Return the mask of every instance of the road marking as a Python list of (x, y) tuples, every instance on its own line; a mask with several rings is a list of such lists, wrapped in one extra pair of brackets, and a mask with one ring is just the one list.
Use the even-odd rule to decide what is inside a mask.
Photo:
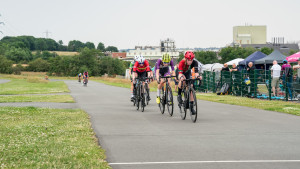
[(179, 161), (161, 162), (133, 162), (115, 163), (109, 163), (109, 165), (143, 165), (160, 164), (185, 164), (202, 163), (291, 163), (291, 162), (295, 163), (300, 162), (300, 160), (239, 160), (235, 161)]

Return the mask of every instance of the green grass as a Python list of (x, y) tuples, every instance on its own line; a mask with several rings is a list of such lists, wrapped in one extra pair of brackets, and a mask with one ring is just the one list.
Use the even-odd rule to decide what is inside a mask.
[(69, 90), (66, 84), (62, 81), (50, 82), (46, 81), (41, 81), (33, 79), (8, 79), (12, 81), (6, 83), (0, 84), (0, 95), (9, 94), (39, 94), (54, 93), (69, 92)]
[(105, 152), (99, 145), (91, 126), (88, 115), (84, 111), (71, 109), (54, 109), (27, 107), (23, 108), (1, 107), (0, 112), (0, 167), (3, 168), (110, 168), (105, 160)]
[(73, 98), (69, 95), (20, 95), (2, 96), (0, 94), (0, 103), (13, 102), (48, 102), (65, 103), (73, 103), (75, 102)]
[(197, 96), (198, 99), (228, 104), (243, 106), (255, 108), (265, 110), (275, 111), (285, 113), (291, 114), (295, 115), (300, 116), (300, 105), (299, 103), (295, 103), (282, 101), (273, 101), (254, 99), (244, 97), (240, 97), (228, 95), (218, 95), (214, 94), (198, 93)]

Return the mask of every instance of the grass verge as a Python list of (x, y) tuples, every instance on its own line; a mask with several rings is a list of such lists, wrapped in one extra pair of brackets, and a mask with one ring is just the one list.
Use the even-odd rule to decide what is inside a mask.
[(9, 94), (39, 94), (54, 93), (69, 92), (69, 90), (66, 84), (62, 81), (50, 82), (36, 77), (32, 77), (28, 78), (24, 77), (26, 78), (7, 78), (5, 79), (10, 79), (11, 81), (6, 83), (0, 84), (0, 95)]
[(267, 110), (279, 112), (291, 114), (295, 115), (300, 116), (300, 104), (298, 103), (289, 102), (281, 101), (273, 101), (254, 99), (244, 97), (240, 97), (228, 95), (218, 95), (211, 93), (210, 94), (204, 93), (198, 93), (197, 96), (198, 99), (227, 104), (243, 106), (255, 108), (265, 110)]
[(65, 109), (54, 109), (27, 107), (23, 108), (1, 107), (0, 112), (0, 167), (3, 168), (110, 168), (105, 160), (105, 151), (98, 145), (98, 141), (91, 127), (88, 115), (83, 110)]
[(17, 102), (48, 102), (65, 103), (73, 103), (75, 102), (73, 98), (69, 95), (20, 95), (2, 96), (0, 94), (0, 103)]

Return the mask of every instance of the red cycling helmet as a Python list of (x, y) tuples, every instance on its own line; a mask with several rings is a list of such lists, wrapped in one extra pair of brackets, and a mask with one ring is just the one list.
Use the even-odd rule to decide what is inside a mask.
[(195, 56), (193, 52), (191, 51), (186, 51), (184, 56), (185, 58), (185, 59), (189, 60), (193, 60)]

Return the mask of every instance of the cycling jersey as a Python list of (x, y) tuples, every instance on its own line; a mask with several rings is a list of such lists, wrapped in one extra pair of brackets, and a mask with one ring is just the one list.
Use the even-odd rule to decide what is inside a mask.
[(133, 67), (133, 72), (146, 72), (144, 71), (149, 72), (150, 70), (149, 64), (147, 60), (145, 60), (144, 64), (143, 65), (142, 67), (137, 61), (136, 61)]
[(135, 61), (132, 61), (130, 64), (129, 68), (131, 73), (132, 73), (132, 70), (135, 63)]
[[(158, 59), (156, 63), (155, 69), (158, 70), (156, 69), (160, 69), (166, 67), (166, 66), (163, 65), (163, 63), (161, 59)], [(170, 66), (173, 72), (174, 70), (174, 64), (172, 59), (169, 63), (169, 65), (167, 67), (169, 67)]]
[(184, 59), (180, 61), (179, 64), (178, 70), (179, 74), (184, 74), (188, 71), (189, 71), (193, 68), (194, 68), (196, 73), (198, 72), (198, 62), (194, 60), (193, 61), (191, 65), (187, 65), (186, 60)]

